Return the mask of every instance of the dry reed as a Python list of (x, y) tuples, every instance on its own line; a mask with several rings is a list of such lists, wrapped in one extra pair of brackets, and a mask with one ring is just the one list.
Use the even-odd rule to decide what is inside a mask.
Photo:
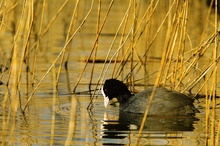
[[(141, 1), (130, 0), (117, 28), (112, 39), (111, 43), (106, 51), (105, 59), (95, 86), (95, 91), (99, 90), (105, 78), (120, 78), (129, 82), (133, 91), (135, 83), (139, 82), (146, 83), (149, 77), (156, 78), (150, 83), (154, 82), (154, 90), (158, 85), (169, 86), (173, 89), (182, 92), (192, 91), (196, 95), (203, 92), (206, 102), (206, 135), (205, 140), (207, 145), (219, 145), (220, 122), (216, 122), (215, 108), (216, 110), (217, 79), (219, 58), (218, 49), (218, 38), (219, 32), (218, 28), (217, 13), (218, 9), (217, 4), (217, 0), (212, 0), (207, 15), (201, 35), (199, 44), (195, 47), (187, 31), (189, 20), (189, 9), (190, 5), (188, 0), (179, 0), (169, 1), (169, 5), (161, 20), (157, 22), (157, 14), (162, 2), (158, 0), (151, 0), (146, 8), (141, 12)], [(2, 40), (7, 36), (12, 42), (9, 47), (9, 51), (3, 49), (5, 46), (1, 46), (0, 50), (6, 54), (6, 59), (0, 63), (4, 66), (1, 70), (0, 81), (5, 82), (9, 89), (6, 93), (3, 100), (3, 108), (8, 109), (7, 104), (10, 97), (11, 99), (9, 111), (9, 116), (3, 111), (3, 121), (2, 128), (4, 132), (10, 129), (7, 123), (12, 118), (14, 122), (19, 105), (24, 113), (25, 113), (33, 96), (47, 76), (51, 73), (53, 76), (53, 87), (54, 91), (53, 104), (55, 104), (57, 89), (63, 65), (68, 73), (68, 64), (73, 47), (72, 46), (73, 41), (78, 32), (83, 28), (90, 15), (94, 9), (96, 2), (92, 0), (89, 9), (83, 18), (79, 18), (79, 13), (81, 1), (78, 0), (74, 1), (67, 0), (63, 1), (50, 19), (47, 18), (47, 10), (49, 3), (45, 0), (41, 2), (30, 1), (9, 2), (1, 1), (0, 4), (1, 8), (0, 13), (1, 18), (0, 29), (0, 39)], [(69, 2), (75, 2), (72, 10), (67, 32), (64, 44), (57, 54), (58, 54), (50, 63), (46, 71), (38, 81), (37, 76), (38, 57), (41, 51), (43, 41), (52, 30), (53, 25), (59, 19)], [(91, 47), (90, 53), (86, 57), (86, 61), (74, 85), (73, 90), (75, 92), (87, 68), (90, 59), (92, 58), (92, 68), (89, 74), (89, 85), (92, 84), (96, 67), (95, 61), (99, 56), (99, 42), (104, 27), (114, 5), (114, 0), (108, 3), (108, 7), (102, 19), (102, 8), (103, 3), (99, 0), (97, 4), (97, 13), (96, 36)], [(18, 89), (21, 87), (25, 67), (27, 68), (26, 73), (32, 75), (32, 80), (33, 90), (28, 94), (28, 99), (20, 98)], [(74, 95), (71, 102), (71, 111), (68, 135), (65, 144), (70, 146), (75, 127), (76, 99)], [(160, 59), (159, 69), (157, 69), (152, 72), (148, 73), (148, 66), (152, 60), (150, 54), (159, 50), (157, 44), (159, 42), (164, 45), (160, 51), (160, 55), (156, 54)], [(138, 139), (135, 145), (138, 145), (154, 93), (153, 92), (150, 98), (138, 135)], [(215, 5), (215, 12), (214, 31), (210, 33), (209, 27), (212, 3)], [(53, 111), (52, 116), (51, 137), (52, 139), (54, 135), (55, 114)], [(87, 109), (92, 109), (95, 97), (100, 92), (94, 92)], [(199, 68), (200, 62), (204, 59), (208, 59), (207, 63)], [(13, 138), (14, 123), (10, 134)], [(142, 45), (141, 41), (146, 41), (144, 46)], [(59, 65), (58, 70), (55, 69), (55, 65)], [(21, 15), (15, 15), (19, 10)], [(8, 37), (8, 30), (12, 35)], [(6, 74), (6, 67), (10, 70)], [(6, 134), (2, 134), (3, 140)], [(55, 142), (51, 139), (51, 145)], [(163, 33), (163, 38), (160, 37), (161, 33)], [(145, 49), (138, 49), (141, 47), (145, 47)], [(148, 37), (150, 33), (152, 37)], [(111, 72), (109, 76), (108, 72)]]

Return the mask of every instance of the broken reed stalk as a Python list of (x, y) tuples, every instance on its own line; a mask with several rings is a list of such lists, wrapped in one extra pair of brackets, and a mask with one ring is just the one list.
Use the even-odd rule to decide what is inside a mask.
[(100, 27), (100, 29), (97, 35), (96, 34), (96, 38), (92, 48), (89, 55), (83, 68), (73, 89), (73, 91), (74, 93), (79, 83), (86, 68), (90, 58), (91, 58), (92, 55), (94, 50), (95, 50), (96, 45), (98, 41), (100, 35), (107, 19), (112, 6), (114, 2), (114, 0), (111, 0), (110, 4), (109, 5), (108, 9)]

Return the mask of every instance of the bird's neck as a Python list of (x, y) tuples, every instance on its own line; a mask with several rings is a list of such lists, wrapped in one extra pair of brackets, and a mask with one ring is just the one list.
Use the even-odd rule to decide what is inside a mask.
[(129, 94), (123, 94), (125, 95), (118, 96), (117, 99), (119, 103), (127, 102), (127, 100), (132, 96)]

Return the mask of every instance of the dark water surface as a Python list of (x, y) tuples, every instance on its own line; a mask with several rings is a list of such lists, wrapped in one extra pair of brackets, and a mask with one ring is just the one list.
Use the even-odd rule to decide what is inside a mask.
[[(54, 72), (53, 68), (43, 81), (33, 96), (28, 105), (25, 113), (22, 113), (20, 107), (24, 108), (27, 100), (30, 96), (37, 84), (45, 74), (65, 44), (65, 39), (75, 1), (71, 0), (53, 24), (47, 34), (41, 41), (40, 48), (38, 53), (35, 74), (32, 81), (32, 71), (26, 71), (25, 64), (21, 78), (21, 82), (15, 95), (12, 87), (13, 83), (13, 76), (9, 82), (9, 86), (0, 85), (0, 144), (5, 145), (102, 145), (135, 145), (142, 120), (142, 115), (122, 113), (118, 113), (118, 106), (109, 105), (107, 109), (104, 109), (103, 98), (99, 93), (90, 111), (87, 110), (90, 100), (91, 95), (86, 92), (89, 90), (89, 83), (91, 75), (92, 66), (91, 61), (88, 65), (77, 88), (76, 92), (81, 93), (76, 95), (70, 94), (79, 77), (81, 71), (94, 43), (96, 34), (97, 8), (97, 1), (94, 5), (94, 8), (87, 20), (85, 24), (76, 35), (71, 43), (72, 48), (69, 59), (67, 72), (63, 67), (61, 72), (57, 90), (54, 86)], [(189, 146), (205, 145), (211, 143), (216, 140), (215, 144), (219, 144), (220, 110), (220, 100), (216, 98), (216, 109), (207, 108), (211, 114), (207, 114), (205, 98), (202, 98), (194, 103), (201, 112), (192, 117), (148, 117), (139, 140), (139, 145), (178, 145)], [(94, 89), (102, 69), (103, 63), (118, 27), (128, 7), (128, 1), (115, 1), (99, 40), (96, 63), (94, 71), (91, 89)], [(206, 16), (208, 10), (204, 1), (194, 0), (189, 1), (189, 12), (187, 30), (189, 40), (186, 40), (186, 51), (190, 50), (199, 44)], [(160, 64), (162, 51), (166, 35), (167, 27), (163, 27), (155, 41), (152, 45), (153, 50), (149, 51), (148, 61), (144, 69), (134, 72), (135, 79), (143, 78), (147, 69), (147, 76), (158, 70)], [(169, 4), (164, 1), (161, 1), (155, 13), (151, 27), (147, 33), (149, 36), (144, 37), (137, 43), (136, 48), (138, 53), (143, 55), (144, 47), (151, 41), (152, 37), (157, 30), (168, 9)], [(11, 30), (8, 30), (4, 37), (0, 37), (1, 44), (0, 53), (0, 65), (5, 64), (11, 47)], [(54, 16), (61, 5), (65, 1), (51, 1), (48, 4), (46, 23)], [(81, 1), (76, 25), (78, 26), (88, 11), (91, 3), (87, 1)], [(202, 71), (210, 60), (210, 54), (212, 53), (209, 49), (197, 66)], [(147, 85), (134, 86), (136, 90), (140, 91), (155, 83), (155, 75), (148, 78)], [(102, 5), (101, 21), (109, 5), (109, 0), (103, 0)], [(149, 4), (147, 1), (141, 1), (139, 12), (143, 14)], [(29, 57), (29, 70), (33, 69), (34, 51), (32, 50)], [(110, 78), (114, 64), (110, 64), (109, 69), (106, 73), (105, 79)], [(115, 50), (119, 47), (120, 36), (113, 46), (113, 51), (109, 54), (113, 55)], [(7, 83), (8, 79), (9, 70), (7, 70), (1, 80), (3, 83)], [(22, 5), (18, 4), (17, 20), (20, 17), (20, 12)], [(18, 111), (13, 114), (12, 105), (18, 105)], [(123, 70), (124, 74), (121, 78), (125, 77), (130, 69), (128, 67)], [(21, 99), (19, 104), (12, 103), (14, 98)], [(217, 82), (217, 94), (219, 95), (220, 82)], [(133, 19), (128, 19), (128, 29), (130, 26)], [(59, 66), (59, 61), (55, 63), (55, 71)], [(215, 28), (210, 24), (209, 32)], [(196, 70), (192, 77), (194, 79), (195, 74), (200, 74)], [(205, 93), (206, 90), (202, 88), (201, 93)], [(134, 63), (138, 62), (138, 59), (133, 59)], [(201, 80), (198, 84), (202, 84), (205, 80)], [(188, 85), (187, 80), (182, 84)], [(139, 15), (138, 20), (140, 20), (142, 15)], [(212, 14), (209, 19), (214, 19)], [(215, 140), (212, 139), (215, 133)], [(212, 115), (208, 119), (207, 115)]]

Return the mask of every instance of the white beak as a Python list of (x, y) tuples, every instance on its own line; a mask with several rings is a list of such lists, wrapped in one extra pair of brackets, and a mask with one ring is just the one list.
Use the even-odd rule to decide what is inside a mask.
[(105, 108), (107, 108), (109, 100), (109, 99), (105, 94), (103, 90), (103, 88), (102, 86), (101, 92), (104, 98), (104, 104)]

